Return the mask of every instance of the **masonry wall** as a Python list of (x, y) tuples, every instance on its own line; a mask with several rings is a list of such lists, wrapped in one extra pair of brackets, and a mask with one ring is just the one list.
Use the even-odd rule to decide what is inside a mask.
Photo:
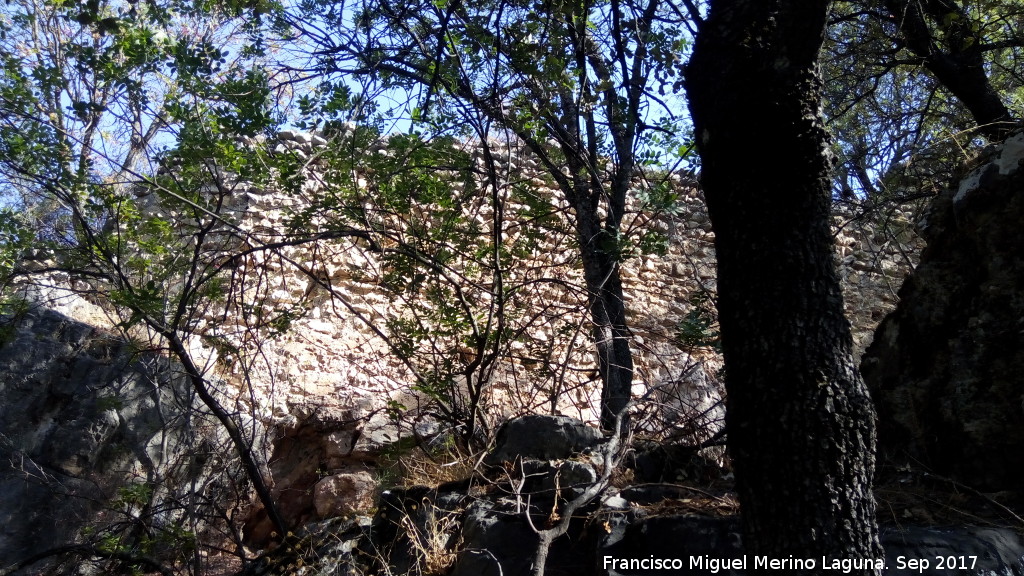
[[(290, 425), (328, 409), (368, 417), (394, 400), (411, 409), (427, 400), (410, 390), (413, 378), (382, 336), (390, 320), (407, 314), (410, 306), (381, 287), (386, 271), (380, 255), (358, 238), (338, 238), (269, 251), (254, 250), (231, 264), (235, 304), (209, 311), (190, 342), (196, 355), (204, 359), (240, 409), (257, 411), (273, 422)], [(650, 418), (651, 429), (675, 428), (675, 435), (703, 437), (720, 421), (722, 387), (714, 375), (722, 363), (712, 348), (687, 349), (674, 338), (679, 325), (692, 310), (696, 293), (715, 293), (714, 237), (700, 192), (691, 184), (676, 182), (681, 205), (674, 215), (653, 215), (635, 204), (623, 227), (627, 229), (656, 229), (668, 238), (666, 254), (638, 254), (623, 261), (621, 270), (633, 334), (636, 370), (633, 388), (642, 418)], [(509, 272), (510, 281), (545, 280), (515, 301), (521, 330), (492, 375), (485, 399), (494, 415), (551, 410), (595, 421), (600, 393), (588, 327), (585, 293), (571, 288), (583, 285), (568, 220), (537, 243), (520, 267)], [(878, 322), (895, 306), (897, 289), (916, 261), (921, 244), (913, 232), (913, 213), (896, 211), (882, 221), (839, 210), (834, 217), (837, 261), (858, 356), (865, 349)], [(270, 191), (223, 175), (221, 185), (231, 189), (225, 214), (249, 235), (222, 245), (223, 253), (280, 242), (289, 217), (332, 182), (317, 176), (316, 153), (327, 141), (319, 134), (283, 132), (273, 145), (276, 154), (288, 154), (305, 163), (307, 180), (299, 192)], [(536, 161), (514, 146), (495, 144), (503, 188), (525, 183), (542, 191), (554, 207), (569, 211), (559, 194), (550, 188)], [(74, 286), (56, 286), (36, 294), (64, 312), (97, 324), (101, 315), (65, 289)], [(289, 329), (271, 338), (253, 319), (255, 306), (291, 313)], [(515, 239), (524, 225), (525, 205), (506, 204), (507, 238)], [(472, 204), (464, 210), (486, 228), (493, 220), (492, 210), (486, 204)], [(202, 336), (219, 338), (250, 353), (229, 355)], [(143, 200), (152, 211), (164, 210), (156, 193)], [(364, 185), (372, 186), (372, 174), (352, 175)], [(467, 350), (451, 349), (435, 353), (467, 356)], [(429, 218), (431, 206), (423, 205), (423, 218)], [(256, 342), (261, 344), (260, 353), (251, 353)]]

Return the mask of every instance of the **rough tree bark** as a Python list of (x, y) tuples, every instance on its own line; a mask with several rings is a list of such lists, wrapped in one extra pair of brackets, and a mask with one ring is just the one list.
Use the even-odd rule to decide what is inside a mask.
[[(874, 465), (875, 417), (868, 393), (855, 367), (849, 324), (843, 314), (842, 297), (833, 261), (833, 243), (830, 227), (830, 164), (826, 134), (820, 114), (820, 79), (816, 65), (830, 3), (825, 0), (716, 0), (700, 30), (685, 80), (702, 163), (701, 179), (716, 237), (719, 309), (728, 396), (728, 442), (735, 467), (747, 553), (773, 557), (881, 559), (871, 486)], [(876, 574), (874, 567), (856, 569), (855, 574)]]

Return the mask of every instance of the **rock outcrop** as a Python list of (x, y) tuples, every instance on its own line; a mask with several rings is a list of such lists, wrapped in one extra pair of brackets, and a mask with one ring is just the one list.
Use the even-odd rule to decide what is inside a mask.
[[(198, 409), (189, 386), (174, 363), (158, 355), (138, 350), (134, 345), (109, 332), (71, 320), (53, 311), (36, 309), (0, 319), (0, 477), (0, 568), (75, 542), (85, 549), (114, 534), (113, 541), (129, 552), (141, 537), (163, 538), (172, 556), (210, 526), (216, 510), (191, 508), (182, 503), (202, 501), (213, 507), (235, 493), (231, 475), (239, 473), (217, 427)], [(45, 574), (44, 565), (61, 574), (98, 573), (79, 557), (66, 555), (43, 559), (31, 566), (33, 574)]]
[(1024, 172), (1019, 165), (1024, 156), (1024, 133), (1011, 138), (962, 181), (958, 189), (949, 191), (935, 202), (923, 232), (927, 245), (916, 270), (899, 291), (899, 307), (882, 322), (860, 368), (878, 406), (880, 449), (896, 466), (910, 465), (954, 478), (963, 484), (988, 492), (1020, 491), (1020, 479), (1024, 471), (1024, 305), (1024, 193)]
[[(432, 488), (422, 486), (383, 492), (373, 520), (335, 519), (314, 523), (250, 566), (243, 574), (247, 576), (325, 576), (337, 574), (446, 574), (450, 576), (524, 576), (530, 573), (539, 538), (536, 530), (546, 528), (570, 496), (566, 463), (591, 470), (590, 482), (597, 476), (584, 451), (594, 446), (573, 443), (574, 432), (564, 432), (583, 425), (553, 418), (543, 423), (533, 416), (519, 424), (548, 431), (557, 446), (576, 445), (563, 454), (570, 459), (538, 460), (550, 452), (543, 435), (533, 435), (530, 442), (517, 441), (514, 463), (493, 453), (489, 460), (504, 463), (486, 475)], [(745, 555), (735, 505), (726, 495), (669, 484), (647, 484), (619, 490), (613, 487), (578, 512), (567, 533), (552, 544), (545, 574), (584, 576), (629, 576), (645, 574), (742, 574), (755, 567), (756, 558)], [(885, 566), (884, 574), (1016, 576), (1024, 572), (1024, 542), (1013, 530), (996, 528), (891, 526), (881, 530), (885, 556), (871, 561)], [(798, 559), (804, 568), (837, 574), (850, 571), (853, 559)], [(701, 499), (727, 504), (717, 508), (691, 504)], [(507, 430), (519, 429), (514, 420)]]
[(495, 448), (485, 457), (485, 463), (493, 465), (522, 458), (546, 460), (570, 458), (573, 454), (588, 452), (599, 444), (603, 437), (600, 431), (577, 420), (563, 416), (529, 415), (506, 422), (496, 433)]

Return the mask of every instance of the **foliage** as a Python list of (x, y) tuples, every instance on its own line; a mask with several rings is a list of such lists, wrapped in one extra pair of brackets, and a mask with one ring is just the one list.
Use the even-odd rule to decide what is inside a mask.
[[(81, 529), (80, 534), (84, 549), (93, 550), (97, 556), (108, 559), (102, 568), (109, 573), (119, 573), (142, 574), (152, 572), (154, 560), (158, 555), (171, 556), (183, 562), (189, 561), (197, 546), (197, 535), (178, 524), (154, 522), (152, 517), (155, 513), (154, 485), (144, 482), (128, 484), (118, 489), (116, 497), (110, 501), (110, 512), (115, 518), (101, 526), (87, 525)], [(138, 535), (136, 528), (144, 523), (148, 528)]]
[[(681, 107), (682, 75), (694, 30), (705, 22), (705, 3), (628, 0), (576, 4), (562, 0), (412, 1), (190, 2), (13, 0), (0, 11), (0, 284), (66, 271), (121, 314), (121, 329), (181, 359), (212, 412), (231, 430), (239, 457), (251, 459), (251, 439), (241, 434), (208, 375), (213, 358), (245, 377), (260, 360), (261, 343), (288, 332), (307, 311), (306, 302), (275, 298), (265, 268), (291, 268), (330, 292), (315, 268), (318, 249), (342, 239), (368, 263), (355, 276), (379, 285), (393, 302), (386, 314), (362, 314), (332, 292), (332, 296), (386, 341), (411, 374), (411, 385), (460, 436), (460, 449), (481, 447), (493, 421), (488, 393), (497, 373), (515, 364), (534, 367), (542, 382), (531, 384), (518, 409), (550, 407), (584, 376), (567, 375), (569, 359), (555, 354), (590, 335), (605, 388), (602, 419), (608, 429), (628, 402), (634, 374), (619, 265), (639, 254), (663, 254), (669, 239), (643, 219), (627, 227), (627, 200), (655, 215), (677, 213), (679, 170), (695, 171), (694, 136)], [(945, 185), (956, 162), (992, 138), (933, 64), (937, 58), (982, 55), (985, 79), (1015, 118), (1022, 106), (1020, 6), (1009, 0), (919, 2), (935, 54), (922, 53), (893, 2), (836, 1), (823, 63), (828, 115), (838, 167), (834, 196), (876, 207), (930, 195)], [(276, 187), (302, 201), (285, 229), (249, 233), (237, 227), (239, 201), (247, 185)], [(674, 336), (687, 349), (720, 349), (714, 301), (698, 293)], [(284, 120), (327, 139), (313, 155), (264, 146)], [(536, 264), (537, 251), (558, 249), (557, 264), (581, 268), (582, 280)], [(142, 484), (121, 494), (118, 502), (128, 513), (146, 504)], [(107, 534), (106, 550), (157, 543)], [(188, 551), (197, 536), (169, 531), (166, 540)], [(536, 336), (538, 328), (556, 324), (554, 342)], [(254, 460), (247, 472), (258, 485), (262, 476)], [(242, 319), (230, 327), (210, 319), (229, 317)], [(31, 270), (22, 264), (30, 251), (37, 257)], [(191, 351), (206, 348), (212, 358), (198, 358)]]
[(29, 303), (23, 298), (16, 296), (1, 295), (0, 298), (0, 348), (13, 340), (17, 333), (17, 324), (29, 309)]
[[(635, 177), (643, 178), (651, 167), (674, 167), (673, 151), (688, 149), (675, 134), (682, 122), (668, 102), (680, 87), (681, 55), (689, 41), (681, 25), (689, 19), (661, 0), (588, 4), (502, 0), (474, 4), (426, 2), (396, 4), (388, 0), (366, 0), (339, 12), (335, 2), (310, 0), (294, 12), (284, 10), (276, 16), (290, 30), (296, 45), (316, 55), (312, 69), (322, 80), (317, 98), (303, 100), (305, 110), (324, 105), (323, 121), (332, 122), (338, 103), (352, 103), (351, 119), (367, 119), (365, 109), (352, 98), (352, 83), (407, 95), (397, 107), (377, 109), (376, 125), (398, 121), (435, 136), (454, 135), (479, 141), (507, 134), (530, 151), (572, 212), (575, 240), (584, 272), (592, 329), (602, 380), (602, 423), (609, 428), (629, 400), (633, 364), (617, 264), (629, 255), (634, 241), (621, 226)], [(637, 240), (642, 250), (656, 250), (660, 239), (649, 237)]]
[(156, 148), (169, 144), (181, 123), (172, 110), (199, 99), (216, 102), (228, 85), (219, 81), (222, 74), (230, 75), (235, 64), (227, 62), (225, 20), (186, 3), (137, 5), (112, 2), (80, 4), (43, 0), (20, 0), (8, 3), (0, 18), (0, 100), (5, 112), (0, 130), (0, 169), (8, 201), (19, 201), (39, 219), (48, 218), (48, 213), (82, 209), (92, 186), (102, 185), (123, 190), (133, 181), (155, 172)]
[[(211, 309), (235, 304), (228, 296), (234, 271), (222, 264), (225, 256), (240, 251), (248, 239), (234, 226), (227, 201), (233, 190), (228, 174), (266, 181), (270, 169), (250, 147), (256, 137), (274, 132), (276, 121), (266, 76), (254, 60), (233, 49), (231, 34), (239, 26), (210, 6), (187, 3), (135, 3), (16, 0), (0, 12), (0, 188), (4, 203), (19, 209), (19, 219), (3, 216), (3, 261), (15, 263), (4, 268), (4, 287), (23, 281), (50, 284), (54, 274), (71, 276), (71, 286), (119, 313), (124, 335), (143, 338), (147, 347), (162, 348), (179, 362), (195, 393), (231, 437), (235, 454), (272, 518), (281, 523), (252, 450), (253, 439), (239, 426), (235, 412), (225, 410), (208, 373), (210, 362), (195, 353)], [(133, 529), (122, 533), (115, 526), (95, 544), (101, 557), (138, 547), (165, 550)], [(189, 562), (195, 535), (160, 533), (169, 538)], [(22, 266), (14, 259), (31, 245), (41, 257), (30, 266)], [(141, 493), (123, 493), (120, 502), (136, 511)], [(278, 313), (264, 319), (270, 327), (284, 327), (288, 318)], [(173, 505), (187, 508), (195, 503), (181, 502)]]
[(717, 352), (721, 351), (720, 333), (717, 328), (717, 314), (714, 301), (707, 292), (695, 292), (690, 298), (690, 308), (685, 317), (677, 326), (676, 340), (683, 348), (688, 350), (709, 349)]
[[(985, 130), (948, 77), (936, 76), (936, 66), (944, 61), (965, 63), (974, 57), (983, 62), (983, 75), (968, 82), (988, 85), (1012, 117), (1022, 117), (1022, 53), (1024, 34), (1014, 20), (1021, 10), (1017, 3), (1000, 1), (980, 2), (933, 1), (922, 3), (924, 15), (905, 2), (870, 3), (855, 1), (836, 2), (825, 50), (825, 112), (835, 139), (834, 147), (840, 164), (834, 194), (847, 200), (870, 198), (873, 203), (906, 202), (933, 195), (948, 184), (958, 165), (992, 137)], [(911, 35), (928, 36), (932, 53), (923, 53)]]
[(22, 261), (31, 245), (32, 231), (21, 214), (8, 207), (0, 208), (0, 279), (9, 278), (18, 264)]
[(486, 440), (493, 416), (486, 390), (493, 376), (512, 355), (512, 346), (533, 343), (529, 335), (546, 318), (532, 315), (512, 302), (542, 289), (538, 282), (548, 274), (535, 263), (535, 247), (542, 241), (552, 241), (566, 234), (553, 207), (529, 178), (511, 178), (499, 172), (496, 165), (527, 162), (518, 152), (492, 143), (472, 154), (451, 136), (429, 138), (422, 134), (383, 136), (366, 126), (336, 135), (333, 144), (318, 150), (315, 168), (293, 174), (291, 192), (303, 198), (289, 223), (291, 232), (315, 230), (328, 235), (347, 230), (359, 230), (372, 266), (356, 271), (357, 280), (374, 283), (388, 295), (392, 305), (382, 323), (364, 316), (413, 375), (412, 388), (432, 402), (428, 410), (434, 411), (454, 430), (458, 430), (464, 448)]

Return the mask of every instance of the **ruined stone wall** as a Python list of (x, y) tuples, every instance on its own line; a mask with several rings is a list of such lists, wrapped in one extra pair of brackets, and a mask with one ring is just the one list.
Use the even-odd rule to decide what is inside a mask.
[[(412, 389), (416, 380), (388, 343), (389, 322), (407, 317), (416, 303), (387, 290), (388, 268), (380, 250), (361, 237), (332, 234), (327, 218), (311, 217), (297, 235), (318, 240), (296, 244), (288, 226), (294, 215), (336, 183), (337, 174), (325, 175), (314, 159), (325, 140), (314, 134), (282, 133), (273, 149), (306, 164), (303, 184), (289, 191), (268, 189), (220, 172), (205, 191), (212, 199), (223, 193), (224, 205), (211, 200), (202, 210), (218, 210), (224, 221), (209, 234), (203, 256), (223, 273), (225, 296), (204, 303), (184, 340), (225, 408), (268, 431), (257, 451), (264, 460), (282, 516), (297, 525), (373, 498), (373, 476), (385, 449), (413, 432), (425, 438), (440, 432), (438, 420), (421, 417), (431, 398)], [(620, 264), (635, 359), (636, 424), (655, 435), (691, 443), (707, 439), (723, 425), (723, 386), (716, 376), (722, 361), (712, 347), (688, 348), (676, 338), (679, 324), (692, 315), (698, 294), (713, 296), (716, 287), (714, 237), (700, 191), (690, 183), (675, 182), (679, 206), (670, 214), (652, 214), (634, 200), (622, 227), (636, 240), (640, 232), (655, 230), (667, 238), (664, 253), (634, 251)], [(498, 192), (528, 185), (561, 214), (535, 241), (525, 246), (503, 279), (519, 288), (509, 303), (509, 342), (490, 377), (482, 401), (492, 425), (503, 417), (530, 412), (557, 412), (592, 422), (597, 421), (600, 393), (580, 263), (567, 205), (532, 157), (514, 146), (492, 143), (499, 170)], [(835, 215), (836, 257), (858, 356), (869, 343), (876, 324), (895, 306), (895, 292), (916, 260), (920, 242), (912, 232), (915, 214), (896, 210), (881, 221), (838, 209)], [(94, 326), (112, 327), (129, 319), (125, 312), (94, 296), (104, 288), (60, 271), (34, 277), (20, 286), (23, 296)], [(175, 223), (186, 244), (195, 225), (188, 211), (152, 191), (141, 190), (141, 208)], [(526, 238), (532, 222), (530, 208), (506, 194), (504, 236), (510, 243)], [(438, 341), (436, 350), (420, 342), (424, 362), (451, 360), (456, 367), (471, 364), (474, 352), (457, 342)], [(273, 528), (258, 508), (244, 520), (245, 541), (261, 547), (273, 539)], [(492, 297), (490, 280), (470, 275), (462, 294), (484, 310)], [(493, 207), (484, 201), (470, 201), (463, 208), (465, 216), (486, 230), (493, 225)], [(137, 324), (129, 334), (136, 342), (161, 345), (160, 339)], [(348, 174), (360, 186), (373, 187), (373, 173)], [(429, 225), (431, 205), (417, 203), (418, 217)], [(397, 427), (394, 409), (400, 404), (410, 409)], [(26, 267), (45, 268), (45, 256)]]
[[(286, 425), (334, 408), (370, 415), (387, 405), (389, 398), (411, 408), (423, 400), (409, 390), (413, 378), (382, 336), (389, 319), (407, 314), (408, 306), (380, 287), (386, 271), (380, 256), (358, 238), (336, 238), (270, 251), (255, 250), (232, 264), (240, 298), (253, 306), (214, 310), (197, 328), (197, 334), (218, 337), (244, 349), (259, 340), (261, 352), (247, 356), (227, 355), (199, 336), (190, 341), (195, 353), (213, 367), (240, 405)], [(692, 311), (694, 294), (715, 290), (714, 237), (700, 192), (693, 185), (678, 182), (679, 206), (673, 215), (653, 215), (634, 202), (623, 229), (656, 229), (669, 238), (665, 254), (636, 254), (624, 260), (621, 269), (635, 353), (634, 395), (647, 398), (639, 410), (656, 418), (658, 425), (701, 414), (689, 431), (721, 418), (721, 384), (713, 377), (721, 362), (712, 349), (688, 350), (674, 339), (678, 325)], [(568, 219), (561, 229), (554, 229), (532, 248), (532, 260), (509, 272), (509, 279), (537, 285), (516, 301), (522, 329), (490, 381), (487, 400), (500, 412), (549, 411), (553, 406), (568, 415), (594, 421), (599, 405), (599, 389), (589, 332), (585, 293)], [(883, 223), (840, 211), (835, 216), (837, 259), (858, 356), (864, 350), (878, 321), (895, 305), (895, 293), (919, 252), (911, 213), (896, 211)], [(299, 192), (270, 191), (226, 176), (219, 185), (231, 188), (227, 213), (250, 235), (235, 248), (252, 248), (281, 241), (290, 217), (330, 182), (316, 176), (316, 153), (327, 141), (319, 134), (283, 132), (274, 146), (276, 154), (290, 154), (306, 164), (307, 179)], [(542, 189), (554, 207), (569, 213), (564, 199), (549, 186), (538, 163), (520, 148), (495, 143), (503, 187), (524, 183)], [(289, 329), (274, 337), (253, 333), (253, 308), (291, 312)], [(511, 202), (505, 206), (508, 238), (519, 235), (525, 207)], [(489, 227), (493, 214), (487, 204), (466, 205), (467, 214)], [(84, 307), (65, 303), (61, 308), (73, 315)], [(372, 185), (372, 175), (358, 175), (364, 185)], [(150, 209), (160, 210), (159, 199), (153, 194)], [(465, 350), (443, 350), (439, 353), (466, 354)], [(316, 232), (315, 218), (306, 232)], [(429, 218), (430, 206), (424, 206), (424, 218)]]

